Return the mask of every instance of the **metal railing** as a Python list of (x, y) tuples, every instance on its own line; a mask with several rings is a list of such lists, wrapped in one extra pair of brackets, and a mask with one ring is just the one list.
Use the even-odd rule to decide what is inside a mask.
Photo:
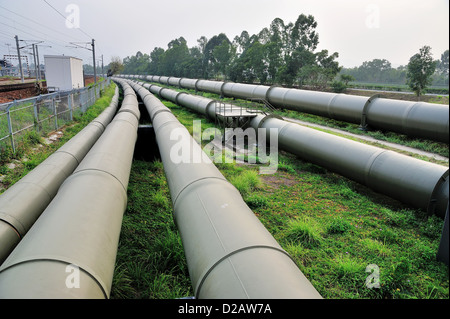
[(107, 80), (100, 82), (96, 85), (69, 91), (63, 91), (46, 94), (30, 98), (18, 100), (11, 102), (0, 104), (0, 152), (5, 152), (9, 147), (15, 153), (26, 131), (33, 129), (41, 135), (47, 134), (63, 126), (72, 121), (74, 117), (83, 113), (100, 97), (100, 92), (106, 88), (110, 83), (109, 77)]

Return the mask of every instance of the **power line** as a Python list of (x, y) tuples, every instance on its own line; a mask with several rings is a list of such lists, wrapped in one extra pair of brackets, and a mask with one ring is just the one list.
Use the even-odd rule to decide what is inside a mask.
[(66, 34), (54, 29), (47, 26), (43, 24), (28, 17), (26, 17), (18, 13), (11, 11), (11, 10), (0, 5), (0, 9), (1, 8), (26, 20), (34, 23), (54, 32), (56, 32), (64, 36), (65, 37), (70, 37), (75, 40), (80, 41), (80, 39), (76, 38)]
[[(40, 39), (38, 40), (43, 40), (54, 45), (65, 49), (66, 51), (68, 47), (62, 44), (56, 43), (53, 41), (51, 41), (46, 38), (44, 38), (41, 36), (36, 35), (22, 29), (18, 28), (14, 26), (9, 25), (3, 22), (0, 22), (0, 24), (2, 24), (6, 26), (16, 30), (24, 33), (35, 38)], [(12, 36), (11, 35), (1, 31), (0, 32), (11, 37), (12, 39)], [(51, 50), (55, 52), (59, 54), (60, 54), (60, 52), (54, 49)], [(84, 60), (88, 60), (90, 59), (85, 57), (83, 54)], [(48, 34), (44, 34), (44, 35), (48, 37)], [(71, 44), (70, 42), (66, 42), (67, 44)], [(56, 40), (59, 41), (64, 42), (58, 39)], [(70, 50), (73, 52), (75, 51)], [(73, 54), (76, 55), (78, 54)]]
[[(21, 32), (36, 39), (45, 40), (45, 41), (58, 47), (65, 48), (64, 50), (57, 50), (51, 47), (50, 50), (58, 54), (61, 54), (61, 52), (67, 51), (68, 46), (63, 44), (70, 44), (74, 45), (77, 42), (69, 42), (65, 40), (58, 39), (57, 37), (51, 36), (51, 33), (45, 33), (41, 31), (37, 28), (21, 23), (12, 18), (1, 15), (1, 17), (6, 18), (13, 21), (15, 25), (10, 25), (1, 21), (0, 24), (5, 25), (13, 30)], [(11, 13), (16, 15), (23, 19), (27, 22), (31, 22), (43, 27), (47, 29), (67, 37), (80, 41), (79, 39), (62, 33), (32, 19), (12, 11), (0, 5), (0, 7)], [(83, 53), (78, 52), (76, 53), (72, 50), (68, 49), (76, 56), (82, 56), (84, 61), (85, 60), (88, 64), (90, 59)], [(44, 2), (48, 5), (67, 21), (72, 22), (68, 19), (54, 7), (48, 2), (44, 0)], [(14, 37), (10, 34), (3, 31), (7, 30), (0, 30), (0, 36), (5, 35), (12, 38)], [(25, 27), (25, 30), (23, 29), (17, 28), (16, 24)], [(86, 35), (88, 36), (90, 35), (79, 28), (78, 29)], [(48, 40), (49, 37), (54, 38), (56, 42)], [(38, 36), (36, 33), (43, 34)], [(26, 30), (30, 30), (32, 32), (26, 31)]]
[[(49, 3), (45, 0), (43, 0), (43, 1), (58, 13), (65, 21), (69, 21), (71, 23), (67, 18), (54, 7)], [(79, 27), (77, 27), (78, 30), (87, 36), (91, 38), (94, 38), (88, 34)]]

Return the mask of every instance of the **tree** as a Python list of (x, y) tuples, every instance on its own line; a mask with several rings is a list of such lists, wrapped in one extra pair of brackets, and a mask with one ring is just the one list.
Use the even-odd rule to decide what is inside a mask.
[(108, 74), (108, 76), (112, 76), (112, 75), (121, 73), (123, 71), (124, 67), (124, 66), (121, 59), (117, 56), (113, 56), (109, 65)]
[(442, 55), (441, 53), (441, 58), (437, 63), (437, 70), (440, 72), (438, 73), (445, 75), (443, 76), (448, 76), (449, 74), (449, 50), (446, 50)]
[(431, 77), (435, 70), (436, 66), (436, 62), (433, 60), (431, 52), (431, 47), (425, 46), (420, 49), (419, 53), (416, 54), (411, 57), (407, 66), (407, 73), (406, 77), (407, 79), (406, 83), (416, 94), (419, 97), (424, 89), (431, 84)]
[(224, 39), (221, 44), (214, 47), (212, 52), (213, 60), (213, 68), (217, 76), (218, 75), (223, 75), (226, 79), (227, 70), (230, 62), (234, 55), (235, 49), (227, 39)]
[[(227, 36), (223, 33), (220, 34), (211, 38), (206, 44), (204, 50), (204, 60), (203, 64), (204, 68), (204, 78), (208, 78), (214, 75), (214, 64), (218, 62), (214, 55), (214, 49), (218, 46), (222, 46), (222, 52), (219, 53), (225, 53), (227, 44), (231, 45), (231, 43)], [(224, 41), (228, 43), (224, 45)], [(225, 58), (222, 55), (221, 58)]]
[(348, 83), (355, 80), (355, 79), (352, 75), (346, 74), (342, 74), (340, 75), (341, 81), (346, 85), (344, 86), (348, 86)]
[(161, 64), (165, 53), (164, 49), (159, 47), (155, 47), (153, 51), (150, 54), (150, 58), (149, 73), (153, 75), (163, 75), (160, 69), (161, 68)]
[(124, 58), (123, 62), (124, 68), (123, 72), (127, 74), (144, 74), (148, 73), (148, 70), (150, 62), (150, 57), (148, 54), (144, 54), (140, 51), (138, 51), (135, 56), (128, 57)]
[(160, 69), (163, 74), (169, 76), (186, 76), (186, 72), (183, 70), (187, 63), (190, 59), (190, 55), (186, 40), (182, 37), (173, 40), (168, 43), (168, 50), (165, 51), (160, 63)]

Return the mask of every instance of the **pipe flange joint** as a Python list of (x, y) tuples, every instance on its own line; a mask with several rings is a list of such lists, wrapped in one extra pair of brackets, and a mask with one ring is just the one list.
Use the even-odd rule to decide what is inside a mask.
[(361, 121), (360, 128), (363, 130), (367, 130), (368, 125), (367, 122), (367, 113), (370, 105), (372, 101), (378, 98), (380, 98), (383, 96), (380, 94), (374, 94), (366, 101), (363, 107), (361, 117)]

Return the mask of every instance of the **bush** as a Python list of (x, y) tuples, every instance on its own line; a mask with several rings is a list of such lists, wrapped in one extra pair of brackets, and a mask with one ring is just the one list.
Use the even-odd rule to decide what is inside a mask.
[(331, 85), (333, 92), (337, 93), (341, 93), (345, 91), (347, 88), (347, 87), (344, 82), (340, 81), (333, 81), (331, 84)]

